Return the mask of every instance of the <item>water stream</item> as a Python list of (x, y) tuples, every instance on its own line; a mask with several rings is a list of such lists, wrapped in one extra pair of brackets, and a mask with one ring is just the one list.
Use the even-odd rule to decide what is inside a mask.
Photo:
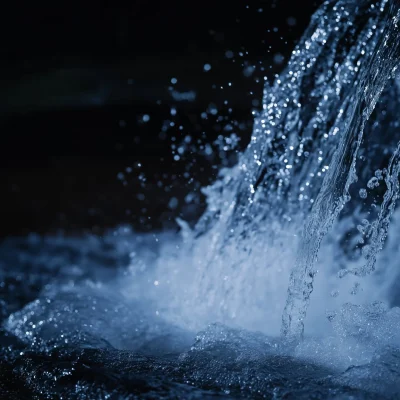
[(351, 399), (400, 398), (400, 271), (398, 267), (400, 215), (396, 205), (400, 189), (400, 128), (399, 119), (400, 81), (395, 74), (400, 60), (400, 3), (396, 0), (327, 0), (315, 14), (285, 69), (270, 86), (266, 82), (261, 110), (255, 114), (251, 141), (234, 168), (221, 170), (216, 183), (204, 189), (208, 208), (192, 230), (186, 222), (179, 220), (180, 234), (165, 232), (140, 235), (123, 226), (102, 237), (30, 237), (9, 239), (0, 245), (0, 344), (0, 388), (5, 398), (135, 399), (140, 398), (286, 398)]

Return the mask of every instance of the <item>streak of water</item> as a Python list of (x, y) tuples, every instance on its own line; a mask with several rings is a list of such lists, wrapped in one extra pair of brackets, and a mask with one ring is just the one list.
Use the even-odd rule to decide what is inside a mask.
[[(170, 233), (139, 236), (124, 228), (103, 238), (75, 239), (59, 238), (11, 240), (0, 245), (0, 260), (13, 268), (0, 268), (0, 277), (6, 300), (0, 303), (0, 318), (5, 318), (0, 334), (0, 374), (24, 383), (35, 398), (69, 397), (78, 399), (114, 397), (135, 399), (147, 392), (148, 398), (165, 397), (203, 398), (208, 394), (279, 398), (398, 398), (400, 327), (400, 274), (398, 270), (400, 210), (395, 209), (400, 193), (400, 152), (398, 112), (400, 100), (400, 80), (393, 79), (400, 57), (399, 2), (394, 0), (327, 0), (317, 12), (286, 68), (271, 87), (266, 84), (262, 110), (256, 115), (252, 139), (235, 168), (222, 170), (217, 182), (205, 190), (209, 206), (193, 231), (185, 221), (180, 221), (182, 238)], [(26, 280), (31, 283), (20, 296)], [(308, 333), (301, 341), (305, 325)]]
[[(283, 317), (282, 333), (291, 339), (297, 340), (302, 336), (304, 328), (304, 320), (313, 286), (313, 280), (315, 273), (314, 266), (318, 251), (322, 240), (349, 198), (349, 187), (357, 179), (356, 170), (356, 161), (359, 148), (363, 138), (364, 127), (374, 108), (378, 99), (389, 79), (393, 77), (400, 61), (400, 32), (398, 26), (400, 11), (397, 5), (391, 3), (387, 18), (384, 22), (384, 29), (381, 34), (372, 58), (353, 96), (353, 103), (348, 114), (347, 130), (342, 134), (337, 150), (334, 155), (319, 193), (304, 228), (295, 267), (292, 272), (288, 292), (288, 298)], [(373, 247), (369, 247), (368, 259), (373, 260), (382, 240), (376, 233)], [(395, 175), (397, 180), (397, 171), (392, 171), (392, 165), (396, 155), (390, 164), (390, 169)], [(386, 198), (383, 207), (383, 214), (387, 214)]]
[[(260, 283), (248, 277), (259, 275), (260, 269), (286, 272), (293, 263), (285, 309), (283, 314), (281, 332), (287, 338), (297, 343), (303, 334), (305, 318), (316, 272), (315, 263), (322, 240), (350, 198), (350, 186), (357, 180), (356, 163), (366, 124), (389, 80), (394, 77), (400, 55), (400, 36), (398, 27), (399, 5), (396, 1), (382, 0), (378, 2), (364, 1), (335, 0), (326, 2), (314, 16), (309, 27), (293, 53), (287, 67), (271, 87), (267, 84), (264, 91), (263, 108), (256, 117), (251, 141), (236, 167), (222, 172), (221, 179), (206, 191), (209, 207), (197, 225), (190, 246), (208, 250), (196, 269), (195, 297), (205, 299), (210, 309), (218, 305), (220, 318), (224, 313), (234, 319), (258, 290), (254, 291)], [(266, 282), (264, 274), (265, 290), (269, 295), (268, 311), (279, 302), (271, 293), (277, 290), (275, 281)], [(364, 246), (364, 253), (370, 260), (370, 270), (380, 245)], [(370, 234), (370, 242), (381, 242), (385, 234)], [(366, 158), (372, 157), (372, 147), (364, 151)], [(194, 249), (194, 260), (200, 256)], [(249, 301), (248, 309), (253, 307)], [(254, 264), (263, 263), (262, 267)]]

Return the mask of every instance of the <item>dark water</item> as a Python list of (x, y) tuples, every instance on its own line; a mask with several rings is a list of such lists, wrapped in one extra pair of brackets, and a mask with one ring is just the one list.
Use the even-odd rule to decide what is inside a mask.
[[(152, 249), (152, 257), (160, 250), (154, 247), (153, 237), (137, 237), (131, 233), (98, 238), (92, 237), (76, 239), (51, 238), (45, 239), (37, 237), (9, 240), (2, 244), (0, 252), (2, 261), (1, 278), (3, 328), (0, 333), (1, 347), (1, 397), (12, 399), (35, 398), (42, 399), (65, 398), (87, 399), (180, 398), (310, 398), (331, 399), (354, 398), (397, 398), (400, 370), (400, 351), (389, 344), (376, 348), (370, 333), (365, 341), (357, 339), (357, 332), (351, 332), (352, 338), (358, 340), (355, 359), (359, 366), (347, 366), (345, 360), (348, 356), (333, 358), (329, 351), (340, 352), (338, 343), (325, 343), (320, 339), (306, 339), (298, 354), (288, 352), (282, 340), (264, 334), (227, 326), (219, 323), (211, 324), (198, 333), (175, 325), (153, 312), (154, 305), (130, 299), (120, 293), (121, 279), (125, 280), (131, 252), (138, 246)], [(374, 327), (378, 336), (400, 327), (400, 313), (389, 316), (377, 306), (366, 314), (353, 312), (353, 316), (379, 322), (381, 331)], [(332, 359), (330, 363), (311, 355), (317, 349)], [(129, 246), (121, 249), (120, 242), (129, 242)], [(346, 321), (346, 329), (357, 329)], [(367, 362), (371, 353), (373, 361)]]
[(0, 307), (1, 327), (0, 385), (2, 398), (73, 399), (195, 398), (350, 399), (400, 398), (400, 312), (398, 224), (400, 218), (395, 204), (400, 192), (399, 176), (398, 116), (399, 82), (395, 74), (400, 57), (399, 4), (395, 1), (338, 1), (327, 1), (315, 15), (286, 68), (271, 87), (266, 84), (262, 110), (256, 115), (251, 141), (235, 167), (223, 170), (215, 184), (206, 189), (208, 208), (193, 230), (182, 220), (180, 234), (161, 232), (139, 235), (123, 227), (101, 237), (31, 237), (5, 240), (0, 247)]

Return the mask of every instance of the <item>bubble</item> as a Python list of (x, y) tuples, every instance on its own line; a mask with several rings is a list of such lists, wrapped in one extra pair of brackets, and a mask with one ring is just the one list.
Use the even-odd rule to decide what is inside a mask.
[(368, 181), (367, 186), (370, 189), (374, 189), (374, 188), (379, 186), (379, 182), (377, 177), (373, 177)]

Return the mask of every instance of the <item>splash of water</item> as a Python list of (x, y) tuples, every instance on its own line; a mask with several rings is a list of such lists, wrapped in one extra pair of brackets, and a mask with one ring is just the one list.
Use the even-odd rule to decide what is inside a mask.
[[(360, 304), (371, 298), (350, 275), (365, 275), (373, 271), (377, 254), (383, 245), (398, 195), (398, 152), (394, 139), (398, 130), (395, 125), (400, 87), (397, 80), (394, 85), (385, 85), (393, 76), (399, 54), (399, 41), (397, 25), (398, 7), (394, 2), (330, 0), (313, 17), (310, 26), (294, 51), (287, 67), (271, 87), (266, 84), (262, 109), (255, 119), (253, 134), (249, 145), (235, 168), (222, 170), (219, 181), (206, 189), (208, 208), (193, 231), (181, 220), (183, 243), (175, 238), (161, 240), (161, 250), (147, 255), (135, 254), (131, 258), (133, 279), (124, 281), (125, 293), (142, 301), (149, 299), (157, 315), (192, 330), (202, 329), (206, 324), (217, 321), (275, 335), (281, 330), (286, 338), (298, 342), (303, 333), (305, 319), (317, 267), (316, 258), (319, 247), (323, 246), (321, 279), (315, 289), (317, 297), (325, 292), (337, 293), (332, 277), (341, 268), (341, 277), (348, 275), (349, 280), (340, 284), (349, 294), (340, 293), (340, 303), (353, 300), (356, 293)], [(325, 308), (340, 307), (335, 294), (312, 306), (311, 319), (321, 325)], [(355, 180), (360, 156), (369, 161), (358, 170), (359, 182)], [(341, 216), (326, 240), (322, 242), (341, 210)], [(371, 291), (378, 292), (378, 280), (369, 283)], [(380, 204), (367, 204), (368, 199), (382, 197)], [(374, 109), (373, 125), (366, 122)], [(352, 187), (361, 194), (360, 198), (352, 194)], [(292, 274), (287, 296), (287, 282), (292, 269)], [(314, 329), (312, 333), (324, 331), (310, 324)], [(333, 312), (328, 314), (328, 321), (333, 320)], [(346, 239), (351, 234), (356, 243)], [(346, 215), (345, 205), (352, 211)]]
[[(322, 240), (349, 198), (349, 187), (357, 179), (356, 166), (358, 151), (363, 138), (364, 127), (389, 79), (393, 78), (399, 63), (400, 53), (400, 32), (398, 28), (400, 13), (399, 7), (392, 3), (388, 12), (388, 17), (382, 21), (381, 32), (374, 47), (373, 54), (360, 80), (352, 83), (356, 88), (351, 95), (352, 101), (345, 117), (345, 129), (341, 137), (320, 190), (304, 228), (295, 266), (291, 275), (288, 293), (288, 298), (283, 317), (282, 333), (287, 337), (297, 340), (302, 336), (304, 328), (304, 320), (313, 286), (314, 268), (315, 260)], [(373, 245), (367, 249), (367, 268), (372, 269), (377, 252), (381, 245), (393, 204), (388, 209), (388, 202), (397, 197), (397, 185), (392, 183), (393, 177), (397, 180), (398, 169), (392, 165), (398, 157), (396, 151), (389, 165), (388, 192), (382, 205), (382, 215), (376, 223), (372, 239)], [(369, 33), (374, 31), (368, 26)], [(378, 29), (375, 24), (372, 28)]]
[[(389, 80), (394, 77), (400, 55), (399, 4), (385, 0), (378, 2), (326, 1), (314, 16), (308, 29), (293, 53), (287, 68), (276, 80), (272, 87), (265, 86), (262, 112), (256, 116), (251, 141), (236, 167), (222, 172), (221, 179), (206, 191), (209, 207), (197, 225), (194, 234), (196, 247), (200, 239), (208, 243), (208, 253), (197, 270), (196, 279), (198, 286), (196, 296), (219, 306), (235, 317), (237, 309), (244, 305), (257, 283), (247, 282), (241, 286), (242, 294), (237, 295), (238, 286), (230, 283), (218, 285), (218, 281), (237, 281), (242, 277), (256, 273), (255, 262), (264, 263), (266, 269), (287, 268), (289, 263), (293, 264), (281, 331), (285, 337), (297, 343), (303, 334), (304, 321), (312, 292), (317, 254), (323, 239), (350, 198), (350, 186), (357, 181), (356, 163), (367, 122)], [(363, 253), (369, 259), (363, 271), (372, 271), (377, 252), (381, 248), (398, 193), (396, 151), (389, 164), (385, 181), (388, 187), (378, 220), (370, 226), (369, 240), (372, 244), (363, 246)], [(289, 246), (298, 249), (295, 259)]]
[[(378, 301), (382, 299), (400, 305), (398, 254), (400, 210), (395, 210), (400, 191), (400, 152), (398, 112), (400, 101), (400, 80), (393, 79), (400, 55), (399, 2), (384, 0), (378, 1), (328, 0), (316, 14), (283, 73), (264, 92), (263, 108), (255, 118), (252, 140), (235, 168), (223, 170), (217, 183), (206, 189), (208, 208), (193, 231), (181, 220), (181, 239), (169, 233), (138, 236), (125, 228), (103, 238), (76, 239), (52, 238), (10, 242), (0, 246), (0, 258), (13, 268), (0, 269), (1, 283), (11, 281), (7, 302), (0, 302), (0, 318), (7, 317), (0, 334), (4, 344), (0, 352), (8, 363), (0, 365), (1, 371), (9, 371), (40, 397), (55, 398), (54, 392), (67, 397), (76, 392), (78, 398), (119, 396), (132, 389), (132, 370), (153, 385), (149, 396), (164, 396), (165, 386), (174, 396), (189, 398), (187, 386), (176, 389), (174, 381), (235, 395), (306, 398), (316, 397), (398, 398), (400, 310)], [(19, 286), (26, 280), (33, 283), (21, 303)], [(302, 341), (304, 326), (313, 334)], [(281, 329), (284, 340), (272, 338)], [(376, 263), (386, 267), (374, 272)], [(237, 328), (263, 331), (258, 334)], [(62, 389), (58, 382), (69, 382)]]

